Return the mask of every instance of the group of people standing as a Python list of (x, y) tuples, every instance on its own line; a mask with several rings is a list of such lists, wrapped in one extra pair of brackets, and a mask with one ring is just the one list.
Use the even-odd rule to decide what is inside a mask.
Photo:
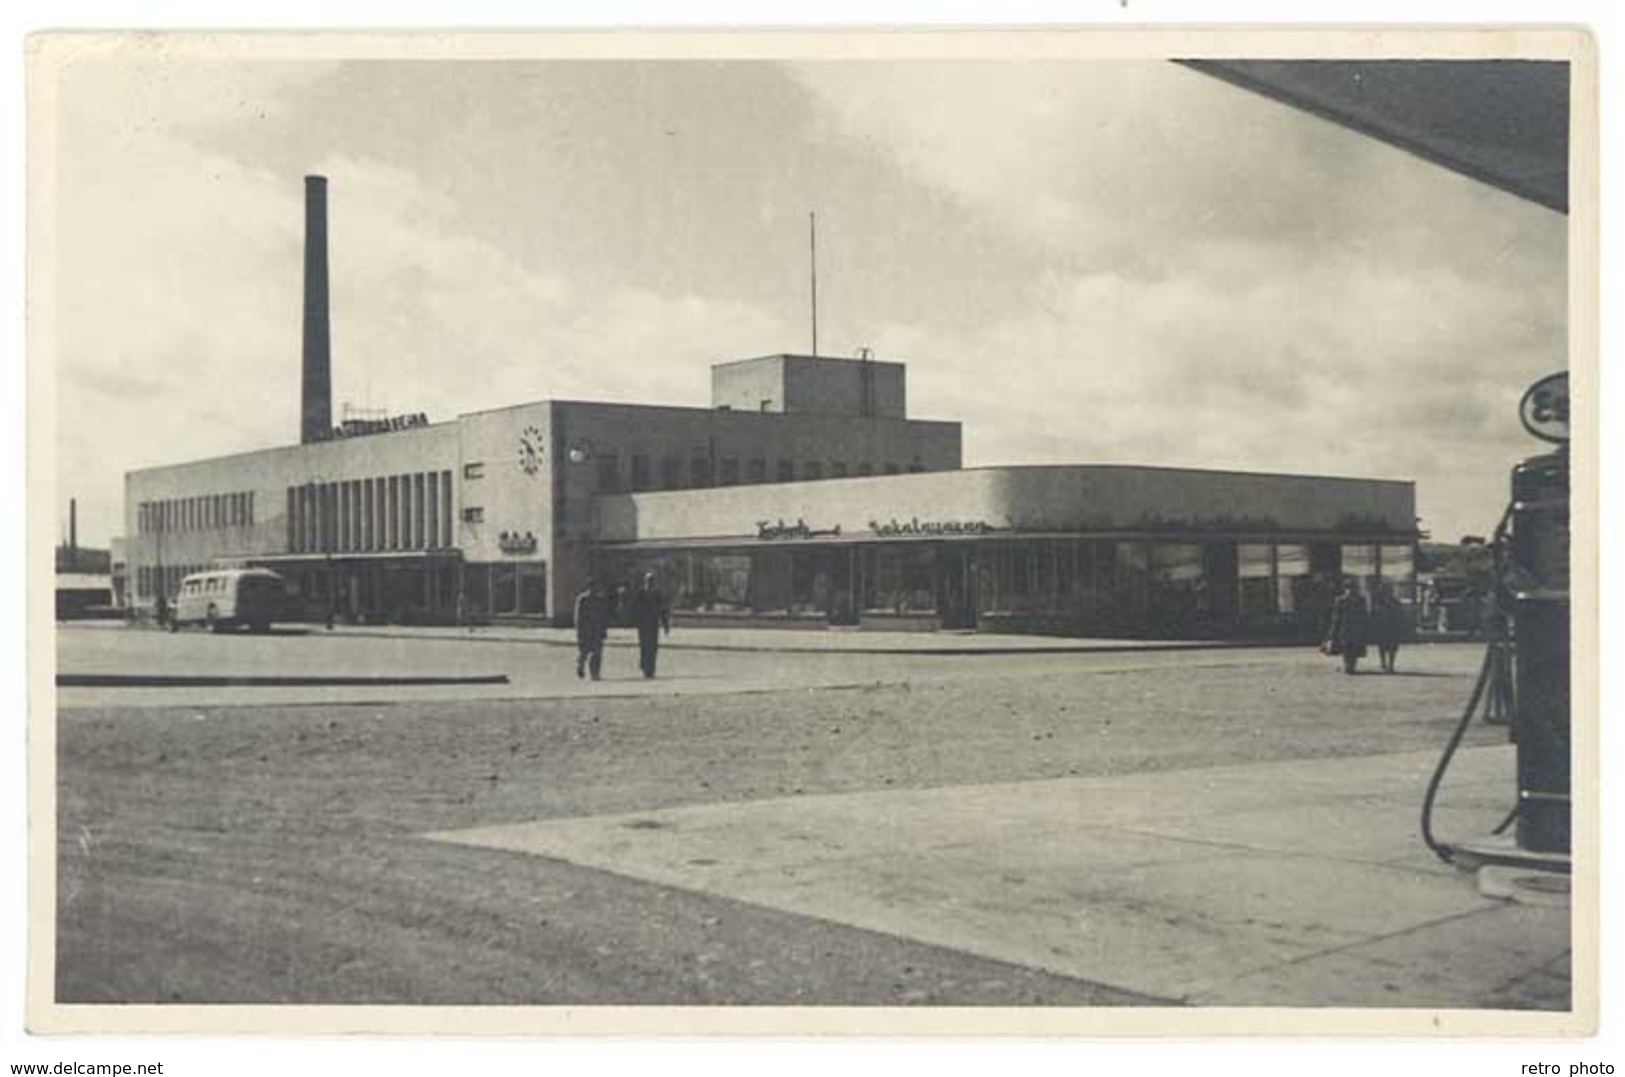
[(618, 612), (624, 612), (637, 630), (640, 656), (640, 668), (645, 678), (655, 678), (660, 637), (662, 633), (669, 634), (671, 625), (669, 604), (659, 588), (654, 574), (645, 574), (638, 589), (622, 601), (595, 579), (589, 579), (586, 587), (575, 599), (574, 612), (578, 649), (577, 676), (601, 680), (602, 655), (610, 627), (616, 622)]
[(1377, 646), (1382, 672), (1394, 673), (1399, 646), (1406, 633), (1406, 612), (1387, 583), (1378, 585), (1369, 608), (1357, 581), (1347, 577), (1341, 583), (1332, 603), (1327, 630), (1321, 648), (1322, 653), (1341, 657), (1345, 674), (1356, 674), (1358, 661), (1366, 656), (1368, 643)]

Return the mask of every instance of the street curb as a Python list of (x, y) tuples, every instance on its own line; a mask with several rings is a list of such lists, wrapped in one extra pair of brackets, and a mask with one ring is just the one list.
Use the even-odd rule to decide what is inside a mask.
[[(777, 653), (819, 655), (946, 656), (967, 657), (1113, 653), (1145, 653), (1216, 650), (1277, 649), (1288, 646), (1311, 648), (1314, 644), (1286, 644), (1268, 641), (1188, 641), (1118, 645), (1064, 644), (1011, 647), (948, 646), (913, 648), (885, 647), (816, 647), (800, 645), (758, 645), (750, 644), (667, 642), (662, 640), (661, 650), (686, 650), (737, 653)], [(502, 636), (482, 636), (476, 633), (422, 634), (406, 635), (384, 632), (346, 630), (338, 635), (349, 638), (458, 640), (472, 642), (520, 644), (576, 649), (574, 641), (542, 638), (528, 640)], [(609, 640), (606, 647), (629, 649), (638, 647), (633, 640)]]
[(245, 687), (400, 686), (506, 684), (510, 681), (506, 674), (477, 675), (421, 676), (382, 675), (378, 676), (314, 675), (262, 676), (115, 674), (89, 674), (59, 673), (56, 678), (57, 687)]

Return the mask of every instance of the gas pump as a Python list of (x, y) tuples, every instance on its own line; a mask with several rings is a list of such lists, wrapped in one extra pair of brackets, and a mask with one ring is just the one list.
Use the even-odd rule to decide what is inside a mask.
[[(1495, 577), (1491, 640), (1477, 685), (1429, 783), (1423, 809), (1422, 838), (1439, 857), (1466, 870), (1498, 865), (1565, 875), (1570, 869), (1570, 708), (1568, 375), (1560, 372), (1537, 381), (1524, 395), (1519, 413), (1528, 432), (1557, 446), (1556, 450), (1526, 459), (1511, 471), (1510, 503), (1495, 534)], [(1449, 761), (1481, 703), (1497, 694), (1511, 699), (1510, 738), (1516, 746), (1517, 803), (1504, 822), (1486, 839), (1456, 844), (1437, 842), (1431, 831), (1431, 808)], [(1514, 841), (1498, 837), (1515, 822)], [(1510, 665), (1511, 685), (1496, 684), (1497, 678), (1505, 679)]]

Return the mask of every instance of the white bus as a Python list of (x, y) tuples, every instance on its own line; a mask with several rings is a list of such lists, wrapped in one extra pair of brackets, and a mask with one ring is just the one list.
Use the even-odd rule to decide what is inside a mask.
[(184, 578), (170, 618), (170, 629), (175, 632), (184, 624), (201, 624), (216, 632), (231, 630), (246, 626), (256, 633), (267, 632), (273, 620), (280, 614), (285, 594), (284, 582), (280, 576), (266, 569), (236, 568), (214, 570), (193, 574)]

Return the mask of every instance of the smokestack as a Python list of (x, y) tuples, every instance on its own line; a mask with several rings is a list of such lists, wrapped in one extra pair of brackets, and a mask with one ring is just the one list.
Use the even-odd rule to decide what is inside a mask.
[(70, 499), (70, 513), (68, 543), (70, 551), (76, 551), (77, 547), (76, 508), (76, 499)]
[(331, 372), (327, 238), (327, 180), (324, 176), (310, 175), (305, 177), (305, 243), (303, 320), (301, 444), (324, 440), (331, 436)]

